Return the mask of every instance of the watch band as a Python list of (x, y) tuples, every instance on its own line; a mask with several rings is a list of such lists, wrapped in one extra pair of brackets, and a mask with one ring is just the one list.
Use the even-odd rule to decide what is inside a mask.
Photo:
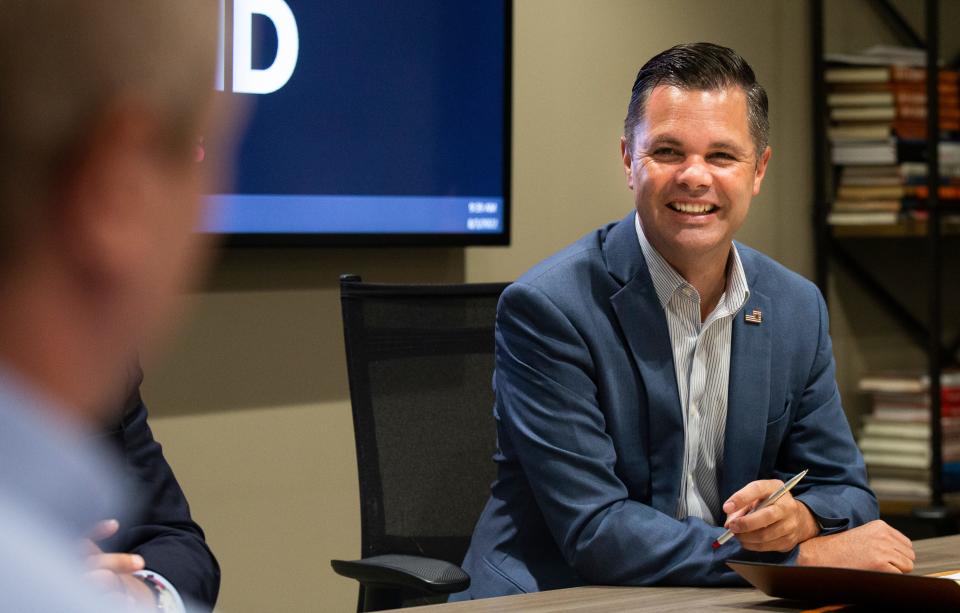
[(135, 574), (151, 591), (155, 598), (157, 610), (169, 613), (184, 613), (185, 611), (181, 601), (178, 596), (173, 594), (164, 582), (157, 578), (154, 574), (149, 571), (140, 571)]

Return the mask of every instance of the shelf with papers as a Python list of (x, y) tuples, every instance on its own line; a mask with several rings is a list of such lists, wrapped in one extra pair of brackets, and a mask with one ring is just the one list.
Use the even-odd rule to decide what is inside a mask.
[[(919, 507), (925, 507), (929, 506), (933, 503), (929, 497), (881, 497), (879, 500), (879, 507), (880, 515), (888, 517), (897, 516), (903, 517), (912, 515), (914, 510)], [(953, 509), (960, 509), (960, 495), (954, 494), (943, 494), (944, 504)]]
[(881, 512), (887, 515), (909, 515), (913, 508), (933, 505), (932, 473), (935, 465), (939, 467), (941, 494), (945, 499), (960, 492), (960, 370), (946, 370), (941, 374), (939, 401), (940, 417), (937, 421), (941, 454), (934, 458), (931, 448), (931, 406), (930, 379), (925, 373), (918, 371), (883, 371), (863, 376), (859, 383), (859, 392), (869, 395), (872, 408), (870, 414), (864, 416), (857, 437), (857, 443), (863, 454), (870, 486), (881, 501)]
[[(834, 224), (830, 226), (833, 237), (838, 238), (927, 238), (928, 226), (926, 220), (918, 220), (906, 219), (893, 224)], [(946, 236), (960, 236), (960, 220), (956, 221), (943, 220), (941, 224), (941, 235)]]
[[(891, 317), (927, 356), (923, 371), (930, 381), (928, 414), (939, 415), (941, 372), (959, 361), (960, 338), (946, 339), (952, 320), (945, 316), (944, 287), (951, 282), (943, 276), (945, 244), (955, 245), (960, 226), (960, 71), (940, 59), (940, 1), (923, 0), (925, 36), (920, 36), (888, 0), (869, 0), (863, 7), (874, 11), (905, 47), (876, 46), (857, 54), (827, 54), (825, 47), (825, 11), (836, 5), (820, 0), (811, 2), (813, 71), (815, 279), (825, 297), (840, 269), (872, 303)], [(880, 474), (880, 481), (890, 488), (880, 495), (884, 512), (925, 518), (956, 531), (954, 498), (945, 506), (945, 450), (940, 419), (933, 419), (926, 434), (910, 448), (926, 458), (923, 477), (913, 478), (914, 489), (898, 489), (903, 480)], [(889, 252), (908, 257), (910, 280), (890, 284), (877, 253), (887, 249), (883, 241), (910, 241), (909, 247), (891, 242)], [(926, 305), (925, 316), (918, 316), (918, 305)], [(925, 454), (915, 451), (916, 443), (924, 446)]]

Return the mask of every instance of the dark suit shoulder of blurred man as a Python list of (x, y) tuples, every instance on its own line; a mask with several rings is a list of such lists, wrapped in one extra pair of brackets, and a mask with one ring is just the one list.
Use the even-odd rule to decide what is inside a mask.
[(108, 443), (115, 452), (128, 476), (134, 510), (127, 524), (119, 526), (116, 534), (98, 543), (104, 551), (139, 555), (144, 559), (145, 568), (133, 574), (142, 581), (155, 582), (197, 608), (213, 610), (219, 590), (220, 567), (205, 538), (202, 528), (193, 520), (187, 499), (172, 469), (164, 456), (162, 446), (154, 437), (148, 421), (148, 411), (139, 391), (144, 375), (138, 365), (131, 368), (127, 396), (120, 419), (114, 426), (103, 429)]

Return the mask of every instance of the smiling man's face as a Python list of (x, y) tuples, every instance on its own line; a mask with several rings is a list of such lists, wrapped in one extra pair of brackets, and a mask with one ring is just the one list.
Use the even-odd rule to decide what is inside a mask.
[(703, 262), (706, 257), (726, 258), (733, 236), (746, 218), (752, 197), (758, 194), (770, 155), (769, 146), (759, 157), (749, 128), (746, 95), (739, 86), (716, 90), (687, 90), (661, 84), (651, 91), (645, 106), (644, 118), (637, 128), (632, 152), (622, 140), (623, 161), (629, 187), (634, 191), (635, 203), (645, 235), (653, 247), (678, 270)]

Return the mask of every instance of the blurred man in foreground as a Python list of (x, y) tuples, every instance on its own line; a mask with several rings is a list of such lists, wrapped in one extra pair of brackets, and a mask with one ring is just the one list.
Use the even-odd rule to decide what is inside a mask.
[(108, 3), (62, 0), (0, 1), (0, 160), (0, 408), (0, 593), (5, 611), (105, 611), (136, 600), (135, 594), (97, 594), (93, 579), (126, 573), (144, 564), (138, 556), (122, 556), (116, 568), (102, 568), (85, 576), (83, 537), (93, 535), (100, 520), (124, 517), (123, 476), (105, 459), (88, 434), (105, 420), (101, 407), (117, 407), (132, 356), (153, 346), (179, 308), (179, 294), (202, 263), (199, 195), (207, 189), (209, 164), (195, 164), (197, 139), (219, 140), (221, 126), (216, 126), (212, 85), (217, 36), (216, 2), (128, 0)]

